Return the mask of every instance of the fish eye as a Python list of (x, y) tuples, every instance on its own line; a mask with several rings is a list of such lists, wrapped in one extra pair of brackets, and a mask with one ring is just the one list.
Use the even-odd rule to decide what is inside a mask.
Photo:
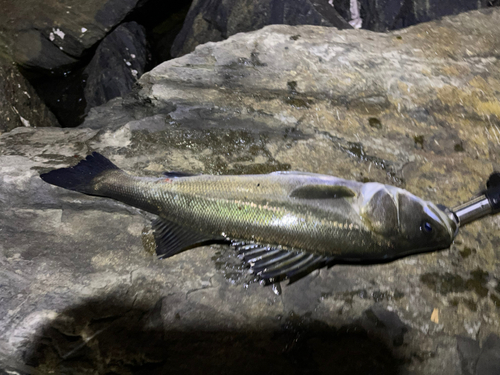
[(421, 230), (422, 230), (427, 233), (431, 233), (432, 231), (432, 226), (429, 222), (425, 221), (423, 221), (421, 225)]

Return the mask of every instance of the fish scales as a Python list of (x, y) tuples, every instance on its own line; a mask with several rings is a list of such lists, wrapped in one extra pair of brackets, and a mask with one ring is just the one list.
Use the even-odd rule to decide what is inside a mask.
[[(146, 178), (132, 177), (118, 171), (111, 171), (103, 179), (103, 183), (96, 189), (105, 189), (109, 195), (130, 205), (137, 206), (183, 226), (188, 227), (193, 231), (235, 239), (253, 241), (273, 246), (279, 245), (284, 248), (305, 250), (312, 253), (332, 255), (343, 253), (355, 253), (362, 241), (373, 244), (375, 235), (364, 225), (351, 202), (355, 198), (340, 198), (335, 206), (325, 205), (322, 199), (300, 199), (290, 198), (289, 193), (309, 180), (303, 177), (285, 174), (268, 175), (218, 176), (199, 176), (175, 178)], [(336, 183), (349, 181), (334, 179)], [(358, 184), (351, 184), (359, 188)]]

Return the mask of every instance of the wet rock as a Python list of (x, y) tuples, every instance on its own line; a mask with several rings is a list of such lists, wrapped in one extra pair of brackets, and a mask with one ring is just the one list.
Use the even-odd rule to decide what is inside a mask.
[[(495, 304), (500, 280), (498, 242), (499, 216), (488, 217), (462, 228), (451, 249), (408, 257), (387, 264), (339, 265), (315, 273), (291, 285), (282, 285), (281, 295), (243, 278), (241, 270), (222, 244), (194, 249), (160, 261), (151, 254), (150, 216), (110, 199), (87, 196), (43, 183), (38, 173), (73, 164), (92, 151), (98, 151), (132, 174), (153, 176), (169, 170), (199, 173), (265, 173), (276, 170), (295, 170), (330, 174), (360, 181), (376, 181), (400, 186), (424, 198), (451, 206), (466, 200), (482, 188), (491, 172), (499, 167), (500, 67), (497, 61), (500, 30), (500, 9), (486, 12), (473, 12), (387, 34), (309, 26), (273, 26), (198, 47), (195, 52), (160, 65), (139, 80), (140, 90), (91, 109), (83, 126), (73, 129), (19, 127), (0, 136), (0, 358), (16, 366), (30, 366), (39, 370), (68, 373), (97, 368), (114, 373), (159, 372), (171, 367), (185, 374), (191, 364), (221, 372), (220, 363), (209, 362), (222, 353), (235, 360), (228, 369), (243, 363), (266, 363), (273, 373), (329, 373), (336, 368), (355, 375), (357, 369), (377, 368), (378, 373), (457, 374), (464, 368), (495, 369), (497, 344), (487, 337), (499, 334), (500, 308)], [(457, 337), (473, 340), (481, 350), (476, 367)], [(333, 350), (343, 347), (359, 361), (346, 363), (347, 352)], [(462, 141), (464, 151), (456, 152), (454, 146)], [(421, 135), (423, 147), (414, 144)]]
[(0, 133), (7, 132), (17, 127), (36, 127), (59, 126), (58, 121), (52, 113), (45, 105), (29, 82), (24, 77), (14, 64), (0, 63)]
[(21, 7), (7, 0), (1, 0), (0, 5), (0, 22), (3, 26), (0, 32), (0, 50), (13, 57), (14, 61), (24, 67), (47, 70), (54, 70), (63, 68), (75, 63), (84, 53), (124, 19), (134, 8), (139, 0), (110, 1), (104, 0), (89, 2), (68, 1), (63, 4), (59, 1), (24, 1)]
[(86, 113), (91, 108), (105, 103), (111, 99), (118, 97), (124, 96), (129, 93), (137, 79), (143, 74), (147, 60), (146, 37), (144, 28), (135, 22), (129, 22), (120, 25), (100, 43), (91, 61), (83, 73), (87, 76), (85, 90), (85, 99), (87, 104)]
[(308, 0), (291, 1), (269, 0), (261, 0), (249, 2), (238, 0), (219, 0), (215, 1), (194, 0), (184, 22), (182, 29), (175, 39), (171, 49), (171, 55), (177, 57), (193, 51), (196, 46), (210, 41), (214, 42), (223, 40), (239, 32), (246, 32), (259, 29), (267, 25), (276, 24), (333, 26), (341, 29), (350, 28), (349, 24), (338, 14), (333, 5), (327, 0), (312, 1)]

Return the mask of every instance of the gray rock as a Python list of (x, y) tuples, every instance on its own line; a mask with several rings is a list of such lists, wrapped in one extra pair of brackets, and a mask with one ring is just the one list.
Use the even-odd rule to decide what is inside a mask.
[(21, 126), (43, 127), (52, 126), (60, 126), (56, 118), (40, 98), (35, 90), (19, 71), (15, 64), (0, 63), (0, 134)]
[(105, 103), (111, 99), (118, 97), (124, 96), (129, 93), (137, 79), (143, 74), (147, 60), (146, 37), (144, 28), (135, 22), (129, 22), (120, 25), (111, 33), (105, 37), (98, 47), (94, 56), (84, 72), (87, 76), (85, 90), (85, 98), (87, 105), (86, 113), (91, 108)]
[(426, 199), (452, 206), (468, 199), (482, 187), (491, 172), (499, 167), (500, 67), (498, 63), (500, 9), (483, 12), (473, 12), (387, 34), (309, 26), (273, 26), (198, 47), (194, 53), (164, 63), (139, 79), (140, 91), (92, 109), (83, 126), (75, 129), (41, 128), (17, 128), (0, 136), (0, 359), (24, 372), (27, 365), (41, 371), (60, 373), (188, 373), (203, 368), (208, 373), (312, 373), (387, 374), (461, 374), (465, 350), (457, 344), (457, 336), (471, 339), (483, 346), (478, 362), (496, 368), (496, 342), (486, 338), (499, 334), (500, 270), (497, 234), (500, 216), (488, 217), (462, 228), (453, 247), (443, 251), (412, 256), (391, 263), (368, 265), (336, 265), (283, 288), (279, 296), (251, 281), (231, 250), (222, 246), (202, 247), (160, 261), (153, 257), (149, 216), (113, 200), (87, 196), (45, 184), (37, 175), (51, 169), (71, 165), (92, 151), (99, 151), (130, 173), (155, 176), (166, 170), (208, 173), (260, 173), (289, 169), (323, 173), (361, 181), (371, 180), (400, 186)]
[(177, 57), (193, 51), (196, 46), (210, 41), (214, 42), (222, 40), (239, 32), (246, 32), (259, 29), (267, 25), (273, 24), (334, 26), (340, 29), (352, 28), (336, 11), (332, 4), (325, 0), (312, 1), (308, 0), (291, 1), (275, 0), (244, 1), (240, 0), (218, 0), (214, 1), (194, 0), (184, 22), (182, 29), (175, 39), (171, 49), (171, 56)]
[(0, 6), (2, 10), (0, 14), (0, 50), (13, 57), (15, 62), (23, 67), (50, 70), (61, 69), (76, 62), (82, 54), (105, 36), (108, 32), (122, 21), (134, 8), (139, 0), (99, 0), (91, 2), (68, 1), (63, 4), (59, 1), (47, 1), (41, 2), (32, 0), (26, 1), (19, 7), (17, 3), (3, 0)]

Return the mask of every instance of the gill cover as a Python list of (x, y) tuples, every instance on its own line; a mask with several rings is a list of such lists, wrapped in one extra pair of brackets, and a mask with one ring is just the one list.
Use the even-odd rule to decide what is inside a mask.
[(386, 236), (390, 236), (399, 232), (399, 217), (398, 202), (394, 195), (390, 193), (388, 189), (394, 189), (392, 187), (377, 183), (366, 183), (361, 190), (361, 214), (367, 226), (374, 232)]
[(450, 218), (447, 214), (432, 203), (419, 198), (405, 190), (390, 186), (377, 183), (366, 183), (361, 190), (361, 216), (369, 229), (390, 241), (398, 255), (420, 251), (436, 250), (450, 246), (455, 236), (457, 227), (456, 222)]

